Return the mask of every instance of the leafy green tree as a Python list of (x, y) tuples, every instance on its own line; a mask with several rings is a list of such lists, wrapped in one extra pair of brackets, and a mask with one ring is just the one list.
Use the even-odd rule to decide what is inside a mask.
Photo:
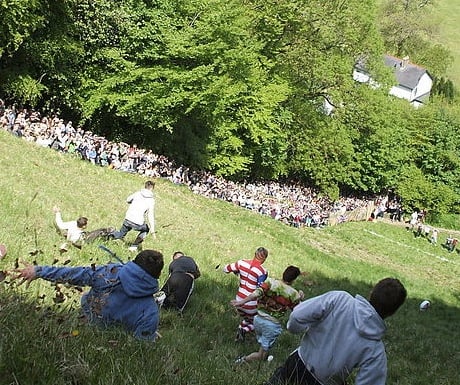
[(413, 109), (406, 101), (390, 98), (385, 89), (373, 89), (363, 84), (357, 84), (353, 92), (351, 91), (343, 109), (335, 115), (349, 130), (352, 141), (353, 150), (352, 171), (349, 186), (358, 191), (364, 191), (372, 193), (378, 193), (392, 186), (399, 174), (402, 166), (411, 160), (411, 134), (414, 129), (411, 116)]
[(387, 0), (382, 3), (380, 11), (380, 16), (377, 20), (379, 23), (381, 33), (385, 43), (385, 47), (388, 52), (400, 58), (409, 56), (412, 62), (425, 66), (434, 76), (443, 76), (453, 61), (450, 51), (444, 46), (434, 42), (433, 37), (439, 33), (439, 23), (433, 18), (431, 18), (434, 4), (433, 0)]
[(255, 29), (266, 43), (263, 52), (274, 63), (273, 70), (289, 82), (291, 91), (284, 105), (292, 116), (292, 123), (285, 127), (288, 131), (289, 174), (305, 180), (318, 187), (330, 196), (337, 197), (340, 187), (352, 185), (353, 134), (342, 121), (325, 115), (324, 108), (325, 101), (334, 107), (333, 117), (348, 106), (344, 106), (349, 94), (356, 85), (351, 76), (353, 67), (359, 58), (365, 57), (369, 66), (378, 74), (384, 73), (381, 61), (383, 46), (375, 25), (375, 2), (343, 1), (324, 2), (320, 1), (270, 1), (253, 1), (259, 12)]
[(409, 207), (427, 208), (431, 212), (435, 214), (442, 214), (460, 211), (460, 155), (460, 139), (457, 134), (460, 123), (458, 110), (454, 107), (433, 104), (414, 111), (412, 120), (414, 128), (411, 132), (411, 137), (409, 141), (410, 161), (403, 165), (400, 175), (395, 184), (397, 190)]
[(38, 28), (45, 24), (45, 19), (42, 13), (43, 2), (39, 0), (10, 0), (7, 2), (3, 1), (0, 5), (0, 14), (2, 22), (0, 24), (0, 57), (12, 55), (31, 34)]
[(60, 0), (51, 4), (46, 1), (13, 1), (12, 7), (7, 9), (8, 19), (3, 27), (8, 29), (5, 37), (8, 41), (4, 47), (4, 53), (0, 58), (0, 67), (1, 91), (11, 100), (30, 106), (37, 106), (55, 109), (66, 105), (68, 114), (78, 114), (77, 94), (79, 85), (79, 74), (81, 46), (73, 35), (73, 27), (71, 9), (73, 4), (72, 0)]
[[(109, 59), (113, 65), (103, 74), (97, 72), (97, 68), (92, 72), (102, 76), (95, 79), (90, 73), (87, 81), (85, 111), (88, 117), (110, 113), (116, 118), (127, 119), (133, 130), (124, 133), (135, 139), (137, 129), (142, 128), (144, 142), (178, 156), (178, 160), (188, 159), (196, 166), (206, 167), (224, 175), (249, 175), (254, 168), (270, 177), (283, 170), (278, 161), (284, 152), (285, 143), (280, 126), (283, 118), (276, 114), (289, 91), (282, 78), (269, 76), (270, 63), (260, 56), (261, 43), (252, 34), (251, 25), (253, 15), (251, 9), (239, 1), (222, 2), (212, 0), (204, 2), (158, 2), (155, 7), (138, 4), (131, 13), (129, 22), (123, 25), (126, 31), (120, 43), (119, 52)], [(153, 140), (153, 136), (163, 138), (161, 144)], [(169, 136), (171, 140), (163, 140)]]

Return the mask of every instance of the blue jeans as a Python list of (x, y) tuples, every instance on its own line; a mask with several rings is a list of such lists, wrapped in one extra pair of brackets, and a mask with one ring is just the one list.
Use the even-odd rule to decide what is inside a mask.
[(258, 315), (256, 315), (254, 319), (254, 323), (256, 338), (261, 347), (264, 351), (268, 351), (271, 348), (282, 331), (281, 325)]
[(120, 239), (124, 238), (127, 233), (132, 230), (139, 231), (139, 233), (136, 239), (132, 245), (137, 245), (141, 243), (149, 233), (149, 226), (146, 224), (139, 225), (126, 219), (125, 219), (119, 231), (115, 231), (111, 234), (114, 239)]

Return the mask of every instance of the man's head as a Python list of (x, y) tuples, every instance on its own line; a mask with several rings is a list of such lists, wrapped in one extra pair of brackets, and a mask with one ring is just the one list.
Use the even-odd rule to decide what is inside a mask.
[(89, 220), (85, 217), (79, 217), (77, 220), (77, 227), (81, 229), (82, 229), (86, 228), (88, 221)]
[(268, 256), (268, 250), (263, 247), (260, 247), (256, 250), (254, 258), (262, 263), (265, 261)]
[(301, 273), (299, 268), (294, 266), (288, 266), (283, 273), (283, 277), (282, 278), (285, 283), (291, 284)]
[(150, 181), (146, 181), (144, 185), (145, 189), (148, 189), (153, 190), (155, 186), (155, 182), (148, 180)]
[(151, 250), (143, 250), (136, 256), (133, 262), (135, 263), (152, 276), (158, 279), (161, 273), (161, 271), (164, 265), (163, 255), (159, 251)]
[(393, 315), (404, 302), (407, 296), (407, 291), (398, 279), (390, 278), (385, 278), (378, 282), (371, 291), (369, 301), (379, 315), (383, 318)]
[(173, 260), (177, 259), (185, 255), (184, 254), (184, 253), (180, 251), (176, 251), (175, 253), (174, 251), (173, 257), (172, 255)]

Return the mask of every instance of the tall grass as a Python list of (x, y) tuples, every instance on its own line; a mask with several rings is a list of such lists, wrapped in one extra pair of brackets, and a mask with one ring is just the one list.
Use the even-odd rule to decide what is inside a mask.
[[(239, 354), (254, 351), (259, 347), (252, 337), (243, 344), (235, 344), (234, 338), (238, 317), (228, 304), (238, 288), (234, 275), (227, 275), (215, 267), (245, 257), (250, 258), (257, 247), (264, 246), (271, 252), (266, 262), (270, 275), (279, 277), (287, 264), (294, 264), (310, 274), (295, 284), (310, 297), (332, 289), (342, 289), (366, 295), (377, 280), (386, 276), (399, 277), (407, 288), (410, 296), (399, 312), (388, 320), (388, 333), (385, 339), (389, 358), (389, 384), (458, 384), (460, 299), (459, 256), (412, 234), (404, 228), (383, 223), (350, 223), (320, 230), (290, 228), (267, 217), (195, 195), (184, 186), (157, 179), (156, 194), (157, 239), (147, 238), (144, 248), (154, 248), (163, 252), (168, 263), (174, 251), (181, 250), (195, 258), (202, 272), (191, 300), (182, 317), (172, 312), (162, 311), (160, 323), (161, 340), (154, 344), (137, 341), (117, 327), (103, 330), (84, 324), (78, 314), (80, 291), (70, 287), (60, 287), (66, 301), (55, 304), (56, 287), (47, 282), (36, 280), (28, 287), (18, 286), (8, 278), (0, 284), (0, 384), (147, 384), (228, 384), (248, 382), (261, 383), (298, 343), (299, 337), (284, 332), (273, 350), (274, 361), (235, 368), (231, 363)], [(128, 194), (142, 187), (144, 181), (141, 177), (94, 166), (72, 157), (40, 148), (0, 131), (0, 223), (2, 231), (0, 241), (8, 245), (8, 255), (0, 261), (0, 271), (14, 268), (17, 259), (40, 264), (62, 264), (77, 265), (108, 262), (109, 256), (93, 243), (61, 255), (57, 249), (62, 240), (54, 229), (52, 207), (58, 203), (65, 221), (84, 215), (89, 217), (89, 229), (121, 225), (126, 208), (125, 199)], [(104, 244), (124, 260), (132, 258), (123, 242), (117, 241)], [(426, 312), (419, 312), (418, 305), (424, 299), (432, 300), (432, 307)], [(164, 269), (160, 282), (166, 279), (168, 269)], [(444, 242), (447, 233), (441, 233), (439, 243)], [(129, 233), (128, 241), (136, 236)]]

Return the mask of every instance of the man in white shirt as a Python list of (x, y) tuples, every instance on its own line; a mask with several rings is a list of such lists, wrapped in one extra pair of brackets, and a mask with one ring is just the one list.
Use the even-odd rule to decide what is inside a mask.
[(155, 184), (152, 180), (145, 182), (144, 188), (130, 195), (126, 200), (129, 206), (122, 225), (119, 231), (115, 231), (110, 234), (109, 238), (116, 239), (123, 239), (128, 232), (132, 230), (138, 231), (139, 234), (129, 248), (130, 251), (137, 251), (139, 246), (150, 232), (155, 239), (154, 205), (155, 201), (153, 191)]
[[(88, 222), (88, 219), (85, 217), (80, 217), (76, 220), (65, 222), (62, 219), (60, 208), (57, 206), (53, 206), (53, 211), (55, 214), (55, 223), (57, 227), (62, 234), (66, 236), (67, 241), (71, 242), (75, 247), (81, 248), (82, 243), (84, 238), (84, 232)], [(60, 247), (60, 251), (63, 252), (67, 251), (67, 243), (63, 243)]]

